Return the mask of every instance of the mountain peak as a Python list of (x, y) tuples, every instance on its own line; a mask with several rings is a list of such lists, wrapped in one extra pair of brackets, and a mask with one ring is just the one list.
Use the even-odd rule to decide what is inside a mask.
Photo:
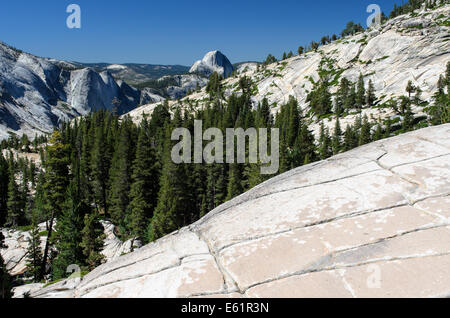
[(218, 50), (207, 52), (203, 59), (196, 62), (194, 64), (190, 70), (190, 73), (199, 73), (203, 74), (207, 76), (211, 75), (214, 71), (226, 78), (230, 76), (234, 70), (233, 66), (227, 57), (223, 53)]

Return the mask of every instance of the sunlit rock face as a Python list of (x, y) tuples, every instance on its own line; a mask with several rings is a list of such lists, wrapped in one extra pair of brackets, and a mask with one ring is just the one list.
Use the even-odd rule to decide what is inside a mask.
[(226, 56), (219, 51), (211, 51), (206, 54), (203, 59), (198, 61), (194, 64), (190, 70), (191, 73), (199, 73), (208, 76), (215, 72), (224, 77), (224, 78), (228, 77), (232, 74), (234, 69), (233, 66)]
[[(421, 100), (433, 103), (433, 96), (436, 92), (439, 77), (445, 74), (447, 64), (450, 60), (450, 43), (449, 39), (450, 29), (444, 22), (450, 15), (450, 5), (445, 5), (437, 9), (425, 11), (418, 10), (413, 18), (409, 13), (389, 20), (379, 27), (373, 27), (355, 35), (346, 37), (320, 47), (316, 52), (312, 51), (259, 68), (256, 63), (245, 63), (236, 68), (236, 76), (231, 76), (223, 81), (225, 99), (234, 94), (238, 96), (242, 93), (239, 83), (240, 77), (247, 76), (252, 82), (252, 101), (254, 108), (266, 98), (274, 114), (280, 110), (280, 106), (288, 102), (291, 95), (296, 98), (305, 115), (309, 114), (310, 106), (307, 97), (319, 80), (319, 72), (321, 67), (330, 74), (330, 92), (335, 94), (343, 77), (355, 83), (362, 74), (366, 88), (372, 82), (378, 102), (376, 107), (366, 108), (360, 113), (351, 111), (347, 116), (340, 118), (340, 123), (343, 130), (349, 125), (353, 125), (357, 116), (395, 120), (397, 114), (393, 109), (379, 106), (384, 103), (408, 94), (405, 90), (409, 81), (416, 87), (421, 87)], [(169, 106), (174, 107), (198, 102), (199, 108), (205, 107), (209, 100), (209, 93), (204, 89), (188, 96), (180, 101), (171, 101)], [(130, 112), (131, 117), (138, 123), (145, 113), (151, 115), (155, 105), (144, 105)], [(313, 118), (310, 128), (317, 138), (320, 131), (319, 118)], [(334, 116), (320, 122), (331, 131), (335, 128), (336, 120)], [(423, 106), (412, 105), (412, 110), (416, 117), (426, 116)]]
[(37, 57), (20, 51), (0, 42), (0, 139), (8, 138), (8, 131), (20, 135), (24, 133), (34, 138), (35, 134), (48, 133), (61, 123), (77, 116), (84, 115), (94, 110), (104, 109), (111, 110), (116, 109), (120, 113), (128, 112), (139, 105), (141, 97), (141, 92), (121, 81), (116, 81), (108, 71), (99, 73), (91, 68), (82, 68), (76, 64)]
[(215, 209), (196, 223), (131, 253), (98, 267), (80, 282), (65, 281), (33, 293), (35, 297), (246, 297), (421, 297), (448, 296), (450, 292), (450, 124), (427, 128), (369, 144), (326, 160), (301, 167), (276, 177)]

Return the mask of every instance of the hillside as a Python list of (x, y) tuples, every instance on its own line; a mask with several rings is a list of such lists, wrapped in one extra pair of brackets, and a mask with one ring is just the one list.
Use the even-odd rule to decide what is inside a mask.
[(449, 221), (450, 167), (450, 124), (428, 128), (370, 144), (317, 163), (307, 165), (281, 175), (222, 205), (194, 224), (171, 234), (132, 253), (121, 257), (99, 267), (83, 278), (81, 284), (72, 278), (32, 293), (32, 297), (228, 297), (423, 297), (448, 296), (450, 292), (448, 269), (450, 265), (450, 225)]
[(152, 101), (151, 97), (142, 96), (141, 92), (122, 81), (116, 81), (109, 72), (97, 73), (93, 68), (79, 68), (77, 64), (37, 57), (13, 48), (0, 42), (0, 139), (8, 138), (10, 132), (20, 136), (26, 134), (32, 138), (37, 134), (50, 133), (54, 127), (77, 116), (85, 115), (95, 109), (102, 109), (113, 110), (115, 107), (120, 114), (137, 107), (142, 100)]
[[(370, 80), (373, 85), (376, 101), (372, 107), (366, 107), (360, 111), (356, 109), (349, 109), (340, 117), (343, 127), (354, 122), (356, 115), (367, 116), (374, 120), (378, 119), (395, 118), (396, 114), (388, 105), (389, 101), (407, 94), (405, 90), (410, 80), (415, 87), (421, 88), (420, 98), (423, 104), (411, 106), (416, 117), (424, 116), (423, 107), (432, 100), (432, 96), (436, 92), (439, 76), (445, 73), (447, 64), (450, 60), (450, 29), (449, 25), (450, 5), (447, 4), (435, 10), (418, 10), (411, 14), (399, 16), (384, 23), (378, 29), (372, 28), (352, 36), (345, 37), (306, 53), (259, 68), (249, 63), (246, 73), (241, 71), (246, 69), (241, 67), (237, 75), (227, 79), (222, 83), (224, 100), (234, 93), (241, 94), (239, 82), (244, 75), (251, 80), (252, 102), (254, 107), (266, 98), (274, 113), (280, 109), (280, 105), (288, 102), (291, 95), (297, 99), (300, 106), (310, 118), (312, 126), (317, 136), (319, 131), (318, 118), (310, 110), (310, 103), (306, 98), (326, 76), (329, 86), (329, 91), (335, 99), (340, 82), (345, 78), (356, 84), (361, 73), (367, 91)], [(194, 93), (182, 99), (181, 106), (194, 105), (201, 107), (212, 102), (205, 88), (200, 92)], [(145, 105), (128, 113), (138, 122), (144, 113), (151, 113), (156, 105)], [(331, 129), (335, 126), (335, 116), (328, 116), (328, 120), (322, 122)], [(170, 106), (177, 106), (180, 102), (172, 101)]]
[(178, 65), (163, 65), (141, 64), (130, 63), (120, 64), (96, 63), (75, 63), (77, 64), (86, 67), (94, 68), (97, 72), (109, 71), (115, 79), (127, 82), (131, 85), (135, 85), (143, 83), (147, 81), (159, 79), (164, 76), (187, 74), (190, 67)]

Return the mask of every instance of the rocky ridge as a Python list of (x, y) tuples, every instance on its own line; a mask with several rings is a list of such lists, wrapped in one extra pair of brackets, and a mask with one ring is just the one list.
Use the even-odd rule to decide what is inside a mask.
[(212, 73), (216, 72), (224, 78), (230, 77), (234, 70), (233, 66), (226, 56), (219, 51), (215, 50), (217, 51), (212, 51), (207, 53), (202, 60), (200, 60), (194, 63), (190, 70), (190, 73), (199, 73), (209, 77)]
[[(6, 268), (11, 276), (24, 275), (26, 269), (26, 259), (28, 246), (31, 235), (29, 231), (25, 231), (6, 229), (0, 229), (5, 237), (5, 245), (7, 248), (0, 250), (2, 256), (5, 262)], [(130, 253), (135, 248), (140, 248), (140, 242), (129, 240), (125, 242), (121, 241), (114, 233), (114, 225), (106, 221), (102, 221), (105, 236), (104, 247), (102, 253), (105, 257), (105, 261), (108, 262), (116, 259), (123, 255)], [(30, 285), (22, 286), (16, 290), (15, 296), (21, 296), (25, 292), (37, 286), (41, 287), (45, 284), (32, 284)], [(47, 238), (44, 234), (46, 230), (46, 224), (44, 223), (39, 224), (39, 232), (43, 233), (41, 237), (41, 249), (43, 252)]]
[(120, 80), (116, 81), (108, 71), (97, 73), (93, 68), (81, 68), (76, 64), (39, 57), (20, 51), (0, 42), (0, 139), (7, 138), (10, 132), (20, 135), (24, 133), (32, 137), (38, 134), (51, 132), (60, 122), (69, 120), (77, 116), (84, 115), (95, 109), (117, 109), (120, 114), (135, 108), (143, 101), (148, 102), (160, 101), (160, 99), (148, 96)]
[(427, 128), (373, 143), (333, 157), (327, 160), (303, 166), (267, 181), (248, 192), (222, 205), (191, 226), (186, 227), (138, 250), (99, 267), (79, 281), (67, 280), (32, 293), (32, 297), (299, 297), (444, 297), (450, 295), (450, 180), (450, 124)]
[[(391, 108), (377, 107), (392, 98), (396, 98), (406, 94), (405, 89), (409, 80), (422, 90), (421, 99), (429, 102), (436, 91), (439, 76), (445, 73), (446, 65), (450, 60), (450, 29), (448, 25), (450, 13), (450, 4), (432, 11), (419, 10), (413, 14), (400, 16), (386, 22), (378, 28), (373, 27), (353, 36), (349, 36), (321, 47), (315, 52), (313, 51), (272, 64), (258, 70), (256, 65), (242, 66), (236, 76), (228, 78), (223, 82), (226, 97), (234, 93), (239, 95), (239, 78), (245, 75), (249, 77), (253, 84), (253, 105), (255, 106), (265, 98), (268, 99), (274, 113), (279, 110), (280, 105), (287, 102), (290, 96), (295, 97), (306, 115), (309, 110), (309, 103), (305, 101), (308, 94), (319, 79), (319, 69), (325, 65), (325, 69), (335, 76), (331, 79), (334, 84), (331, 88), (331, 93), (336, 93), (338, 81), (345, 77), (353, 82), (357, 81), (360, 74), (364, 76), (366, 88), (370, 79), (373, 83), (379, 102), (375, 107), (363, 109), (360, 115), (375, 119), (395, 118), (396, 114)], [(199, 102), (200, 108), (210, 101), (204, 88), (201, 92), (194, 93), (181, 100), (181, 106)], [(136, 121), (140, 121), (143, 113), (151, 114), (156, 105), (145, 105), (134, 110), (130, 114)], [(340, 119), (343, 129), (354, 122), (356, 115), (351, 113)], [(425, 115), (422, 107), (413, 106), (412, 110), (417, 118)], [(311, 127), (317, 135), (319, 130), (318, 119), (311, 117)], [(333, 129), (335, 122), (335, 117), (323, 121), (326, 127)], [(179, 105), (179, 101), (170, 101), (171, 106)]]

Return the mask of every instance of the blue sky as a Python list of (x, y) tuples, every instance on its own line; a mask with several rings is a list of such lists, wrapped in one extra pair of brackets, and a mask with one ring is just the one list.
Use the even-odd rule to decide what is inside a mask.
[[(190, 65), (208, 51), (218, 49), (228, 56), (232, 63), (254, 60), (261, 61), (270, 53), (278, 57), (282, 55), (283, 51), (295, 50), (300, 45), (307, 45), (312, 40), (320, 40), (321, 36), (340, 32), (348, 21), (361, 22), (364, 26), (369, 15), (365, 10), (370, 3), (377, 3), (385, 13), (390, 12), (394, 3), (401, 3), (401, 0), (349, 0), (335, 1), (315, 0), (311, 1), (295, 0), (225, 0), (221, 1), (191, 0), (176, 1), (132, 0), (16, 0), (2, 2), (0, 13), (0, 40), (35, 55), (73, 61), (90, 62), (166, 64)], [(72, 3), (80, 5), (82, 12), (82, 28), (77, 30), (66, 28), (66, 7)]]

